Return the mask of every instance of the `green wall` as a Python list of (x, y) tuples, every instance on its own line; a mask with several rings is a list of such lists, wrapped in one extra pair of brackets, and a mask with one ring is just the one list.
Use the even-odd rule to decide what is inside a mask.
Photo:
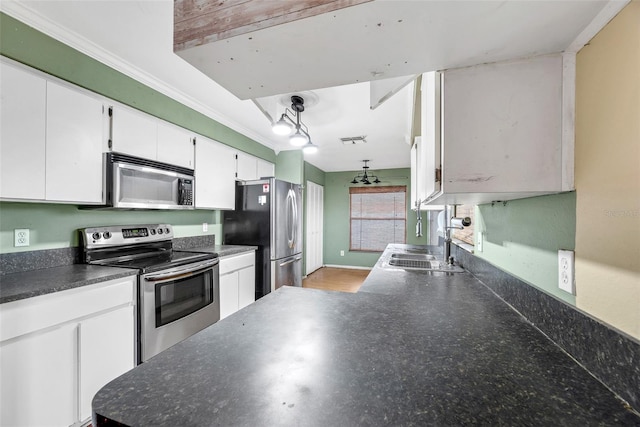
[[(186, 212), (182, 211), (145, 211), (83, 210), (74, 205), (54, 204), (1, 202), (0, 207), (0, 252), (5, 253), (79, 246), (77, 229), (90, 226), (159, 223), (168, 223), (174, 226), (174, 236), (181, 237), (215, 234), (217, 243), (221, 241), (221, 234), (219, 212), (200, 210)], [(30, 228), (30, 247), (13, 247), (13, 231), (17, 228)], [(208, 223), (208, 232), (202, 232), (202, 223)]]
[(87, 89), (188, 129), (269, 161), (275, 163), (275, 154), (272, 150), (221, 124), (157, 91), (152, 89), (84, 54), (32, 28), (5, 14), (0, 13), (0, 54)]
[(476, 245), (475, 255), (535, 286), (571, 304), (575, 304), (576, 297), (558, 289), (558, 266), (557, 253), (558, 249), (575, 250), (576, 212), (576, 192), (570, 192), (561, 194), (509, 201), (505, 207), (502, 203), (479, 205), (476, 209), (476, 217), (474, 229), (476, 243), (479, 233), (483, 233), (483, 251), (479, 252)]
[[(62, 79), (143, 111), (269, 161), (276, 162), (275, 153), (270, 149), (203, 115), (66, 45), (24, 24), (5, 14), (0, 13), (0, 54)], [(213, 234), (221, 235), (220, 214), (215, 211), (101, 211), (79, 210), (76, 206), (55, 204), (1, 202), (0, 207), (0, 253), (46, 249), (74, 246), (78, 244), (76, 229), (81, 227), (117, 224), (164, 222), (174, 225), (175, 236), (180, 237)], [(30, 247), (13, 248), (13, 232), (14, 228), (30, 228)], [(205, 222), (209, 224), (208, 232), (202, 233), (202, 226)]]
[(326, 173), (320, 169), (313, 165), (305, 161), (304, 164), (304, 180), (306, 185), (306, 181), (311, 181), (317, 184), (324, 186)]
[[(351, 172), (326, 172), (325, 177), (324, 200), (324, 263), (328, 265), (338, 265), (368, 267), (373, 267), (381, 253), (377, 252), (349, 252), (349, 187), (353, 186), (350, 182), (359, 171)], [(419, 238), (415, 237), (416, 221), (416, 214), (410, 210), (410, 168), (390, 169), (371, 171), (383, 181), (382, 185), (407, 185), (407, 235), (406, 244), (427, 244), (426, 236)], [(340, 250), (345, 250), (345, 256), (340, 256)]]
[(303, 184), (304, 180), (304, 159), (302, 149), (282, 151), (277, 155), (276, 162), (276, 178), (282, 180), (297, 184)]

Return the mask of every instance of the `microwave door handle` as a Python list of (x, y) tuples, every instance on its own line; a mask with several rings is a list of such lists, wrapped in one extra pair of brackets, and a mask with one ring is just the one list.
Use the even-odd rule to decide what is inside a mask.
[(200, 264), (195, 267), (189, 267), (171, 270), (169, 273), (163, 274), (150, 275), (145, 277), (145, 281), (160, 283), (174, 280), (195, 275), (207, 270), (219, 263), (218, 259)]

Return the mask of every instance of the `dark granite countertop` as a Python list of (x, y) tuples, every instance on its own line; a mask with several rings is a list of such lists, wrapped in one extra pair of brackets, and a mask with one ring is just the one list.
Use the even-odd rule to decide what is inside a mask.
[(447, 274), (383, 269), (377, 264), (363, 286), (363, 292), (354, 294), (284, 287), (162, 353), (103, 387), (92, 401), (98, 426), (107, 419), (131, 426), (222, 425), (302, 425), (306, 426), (397, 425), (640, 425), (640, 418), (625, 407), (622, 401), (469, 273)]
[(15, 273), (0, 275), (0, 304), (66, 290), (119, 278), (137, 275), (137, 270), (82, 264), (67, 265)]
[(192, 248), (188, 250), (198, 252), (217, 253), (221, 258), (240, 254), (257, 250), (259, 248), (256, 246), (232, 245), (215, 245), (211, 246)]

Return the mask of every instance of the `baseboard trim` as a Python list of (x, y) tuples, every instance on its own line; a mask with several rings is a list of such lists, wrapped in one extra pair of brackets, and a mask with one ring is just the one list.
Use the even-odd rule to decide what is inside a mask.
[(372, 267), (353, 266), (343, 265), (339, 265), (327, 264), (322, 266), (325, 267), (337, 268), (348, 269), (367, 270), (372, 270)]

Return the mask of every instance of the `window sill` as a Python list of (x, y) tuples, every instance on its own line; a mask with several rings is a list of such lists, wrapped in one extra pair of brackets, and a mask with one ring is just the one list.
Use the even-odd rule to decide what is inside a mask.
[(474, 253), (474, 246), (472, 245), (457, 239), (452, 239), (452, 243), (464, 250), (472, 254)]

